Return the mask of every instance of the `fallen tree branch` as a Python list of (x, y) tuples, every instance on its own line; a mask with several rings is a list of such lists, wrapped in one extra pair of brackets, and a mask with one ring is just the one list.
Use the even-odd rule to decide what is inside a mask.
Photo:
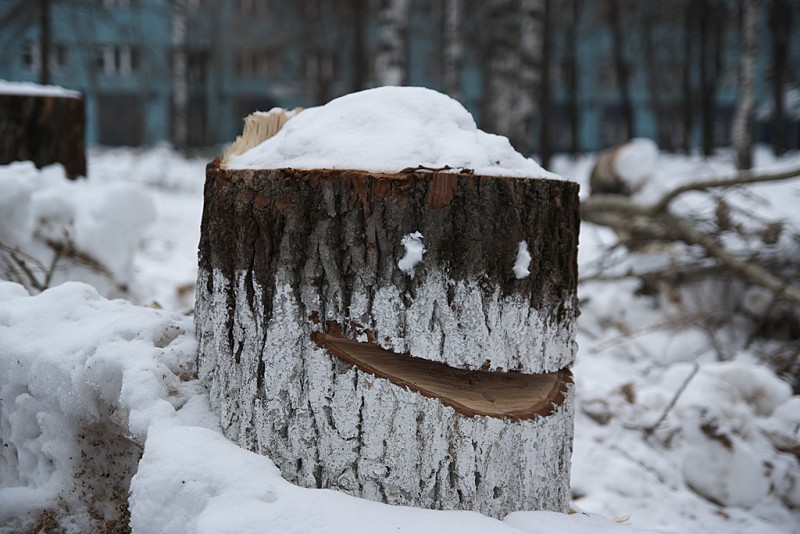
[[(663, 201), (653, 206), (640, 205), (623, 195), (596, 195), (586, 200), (581, 206), (581, 216), (582, 220), (610, 227), (622, 235), (635, 237), (639, 240), (663, 240), (682, 241), (688, 244), (701, 246), (707, 255), (715, 259), (752, 283), (767, 288), (777, 296), (800, 306), (800, 288), (774, 275), (757, 263), (736, 256), (721, 246), (709, 235), (700, 230), (688, 219), (659, 208)], [(789, 173), (784, 173), (785, 180)], [(792, 171), (797, 175), (800, 171)]]
[(756, 263), (746, 261), (731, 253), (718, 244), (708, 235), (696, 229), (687, 219), (678, 216), (665, 214), (664, 216), (669, 224), (679, 233), (688, 244), (696, 244), (702, 247), (707, 253), (738, 273), (744, 278), (755, 284), (769, 289), (778, 297), (782, 298), (800, 306), (800, 288), (794, 286), (769, 272)]
[(732, 178), (708, 180), (690, 183), (676, 188), (670, 191), (663, 196), (660, 201), (653, 206), (653, 210), (657, 212), (665, 212), (671, 201), (683, 193), (691, 191), (702, 191), (715, 188), (727, 187), (750, 184), (785, 180), (800, 177), (800, 168), (779, 173), (763, 174), (757, 174), (751, 171), (745, 171)]

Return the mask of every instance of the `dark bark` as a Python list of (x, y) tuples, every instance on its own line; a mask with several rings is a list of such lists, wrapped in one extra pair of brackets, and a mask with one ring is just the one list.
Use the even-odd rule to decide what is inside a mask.
[(551, 14), (552, 0), (544, 0), (542, 19), (541, 81), (539, 89), (539, 114), (540, 118), (539, 141), (540, 164), (545, 168), (549, 168), (552, 155), (552, 134), (550, 130), (550, 118), (551, 108), (550, 57), (552, 50), (552, 41)]
[(360, 91), (367, 86), (368, 71), (367, 64), (366, 25), (367, 15), (367, 0), (350, 0), (353, 30), (352, 71), (352, 92)]
[(700, 1), (699, 33), (700, 49), (699, 54), (700, 66), (702, 147), (704, 155), (708, 156), (713, 154), (715, 145), (716, 95), (722, 63), (722, 31), (724, 26), (725, 8), (720, 4), (715, 3), (710, 0), (704, 0)]
[(580, 20), (581, 6), (581, 0), (571, 0), (571, 20), (567, 32), (567, 66), (566, 70), (568, 97), (568, 117), (570, 128), (570, 153), (575, 155), (581, 152), (580, 136), (580, 116), (578, 104), (579, 80), (578, 55), (578, 29)]
[(71, 179), (86, 175), (85, 136), (85, 121), (84, 102), (82, 98), (24, 95), (0, 95), (0, 165), (15, 161), (31, 161), (40, 168), (53, 163), (60, 163), (64, 166), (67, 177)]
[(50, 69), (51, 35), (51, 0), (40, 0), (40, 73), (39, 80), (40, 84), (47, 85), (50, 83)]
[(625, 31), (622, 24), (619, 0), (607, 0), (608, 13), (613, 45), (613, 53), (616, 77), (619, 88), (621, 112), (625, 129), (624, 140), (629, 139), (635, 135), (633, 106), (630, 91), (630, 65), (625, 56), (624, 43), (624, 37)]
[(788, 47), (792, 26), (792, 8), (787, 0), (773, 0), (769, 13), (769, 24), (771, 36), (772, 54), (772, 91), (774, 106), (772, 121), (772, 150), (775, 155), (781, 155), (785, 150), (785, 120), (784, 97), (785, 74), (788, 66)]
[[(335, 225), (326, 233), (324, 246), (333, 250), (347, 249), (347, 256), (335, 255), (341, 292), (351, 294), (353, 284), (373, 280), (367, 285), (391, 283), (411, 290), (426, 278), (427, 268), (444, 270), (455, 280), (480, 278), (502, 289), (502, 293), (524, 296), (535, 309), (555, 307), (575, 290), (577, 275), (575, 252), (577, 245), (577, 185), (570, 182), (539, 179), (517, 179), (445, 173), (373, 174), (354, 171), (286, 170), (231, 171), (212, 166), (208, 167), (200, 253), (200, 269), (218, 269), (232, 277), (238, 269), (252, 269), (254, 275), (268, 291), (278, 266), (276, 252), (287, 248), (282, 263), (293, 268), (298, 279), (308, 276), (302, 270), (309, 254), (307, 236), (314, 234), (316, 224)], [(401, 255), (403, 235), (418, 230), (425, 235), (425, 267), (412, 279), (397, 269), (396, 262)], [(524, 239), (541, 258), (540, 267), (528, 278), (518, 280), (511, 274), (518, 243)]]
[[(518, 103), (518, 86), (520, 69), (519, 54), (519, 12), (515, 1), (509, 0), (497, 0), (486, 4), (486, 45), (481, 57), (482, 61), (481, 70), (483, 74), (483, 91), (480, 118), (481, 127), (487, 131), (508, 137), (512, 143), (519, 142), (521, 135), (516, 107)], [(518, 151), (523, 151), (526, 147), (514, 145)]]
[(695, 35), (695, 31), (697, 8), (697, 0), (689, 0), (685, 10), (684, 39), (682, 78), (682, 87), (683, 101), (682, 105), (683, 149), (686, 154), (691, 153), (692, 143), (692, 135), (694, 119), (694, 102), (692, 85), (693, 59), (693, 46)]
[(672, 142), (667, 123), (667, 118), (664, 111), (659, 76), (661, 66), (656, 51), (656, 43), (655, 20), (658, 15), (657, 4), (642, 11), (643, 43), (645, 62), (645, 75), (651, 108), (656, 124), (656, 138), (659, 146), (668, 151), (673, 151)]

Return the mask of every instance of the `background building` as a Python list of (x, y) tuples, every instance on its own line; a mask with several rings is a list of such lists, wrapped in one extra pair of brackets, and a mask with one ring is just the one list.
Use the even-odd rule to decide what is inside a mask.
[[(89, 144), (136, 145), (170, 141), (179, 146), (207, 146), (231, 141), (240, 130), (242, 117), (255, 109), (317, 105), (347, 92), (387, 83), (427, 86), (450, 94), (462, 101), (484, 128), (508, 135), (520, 151), (531, 153), (596, 150), (635, 136), (652, 138), (669, 151), (730, 145), (730, 123), (738, 94), (742, 7), (748, 0), (668, 0), (657, 2), (630, 0), (348, 0), (231, 0), (3, 0), (0, 4), (0, 78), (16, 81), (45, 81), (84, 92), (87, 103)], [(800, 0), (761, 0), (759, 6), (756, 94), (756, 140), (773, 143), (777, 152), (800, 146)], [(42, 42), (49, 42), (49, 69), (42, 69)]]

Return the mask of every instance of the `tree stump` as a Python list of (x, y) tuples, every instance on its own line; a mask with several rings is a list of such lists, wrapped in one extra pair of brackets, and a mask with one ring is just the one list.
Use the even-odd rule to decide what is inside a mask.
[(208, 166), (201, 234), (196, 319), (200, 344), (199, 369), (226, 434), (248, 449), (271, 456), (286, 479), (306, 487), (332, 488), (373, 500), (436, 509), (472, 509), (498, 518), (514, 510), (566, 510), (569, 500), (569, 470), (573, 430), (573, 395), (569, 368), (575, 355), (578, 211), (578, 185), (566, 181), (493, 177), (433, 172), (382, 174), (357, 171), (280, 169), (228, 170), (217, 160)]
[(86, 175), (85, 132), (85, 120), (84, 101), (80, 94), (72, 91), (62, 91), (54, 93), (42, 91), (29, 94), (0, 94), (0, 164), (5, 164), (15, 161), (31, 161), (39, 168), (55, 163), (61, 163), (64, 167), (67, 178), (72, 179)]

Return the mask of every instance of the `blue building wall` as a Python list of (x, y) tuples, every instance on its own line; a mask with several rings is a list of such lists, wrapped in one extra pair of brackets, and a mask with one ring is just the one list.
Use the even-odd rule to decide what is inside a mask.
[[(242, 116), (256, 109), (315, 105), (353, 90), (354, 46), (347, 4), (343, 2), (284, 2), (257, 0), (185, 0), (189, 6), (187, 45), (189, 65), (190, 141), (197, 146), (228, 142), (240, 132)], [(101, 0), (52, 2), (52, 43), (64, 56), (52, 72), (51, 83), (84, 92), (87, 104), (87, 141), (91, 144), (152, 144), (172, 139), (173, 59), (171, 0)], [(618, 142), (620, 94), (611, 70), (611, 33), (601, 21), (600, 2), (582, 2), (584, 9), (578, 31), (580, 149), (593, 151)], [(409, 33), (408, 56), (408, 84), (444, 90), (441, 68), (442, 27), (436, 11), (442, 7), (435, 0), (413, 0)], [(570, 137), (565, 115), (569, 97), (563, 74), (566, 47), (564, 22), (558, 15), (561, 4), (553, 0), (552, 101), (552, 135), (555, 149), (568, 149)], [(626, 56), (633, 62), (630, 88), (635, 118), (634, 135), (656, 138), (656, 123), (644, 74), (641, 30), (633, 26), (625, 30)], [(13, 27), (0, 28), (0, 78), (18, 81), (37, 81), (38, 73), (23, 48), (38, 43), (38, 28), (33, 24), (20, 33)], [(461, 81), (461, 101), (479, 120), (483, 80), (475, 36), (481, 29), (482, 20), (466, 20)], [(727, 121), (736, 102), (736, 71), (739, 51), (736, 35), (728, 34), (722, 56), (724, 68), (715, 103), (720, 116), (718, 143), (729, 143)], [(758, 67), (757, 106), (767, 106), (771, 99), (768, 85), (770, 61), (766, 15), (762, 11)], [(666, 24), (657, 28), (666, 44), (656, 50), (666, 65), (679, 63), (682, 55), (673, 45), (684, 29)], [(660, 85), (665, 106), (671, 111), (682, 104), (680, 82), (666, 78)], [(365, 39), (371, 51), (377, 44), (377, 27), (374, 15), (368, 22)], [(800, 35), (795, 31), (791, 43), (790, 64), (800, 65)], [(695, 146), (701, 141), (697, 120), (692, 132)], [(327, 68), (332, 73), (323, 84), (316, 75)], [(800, 83), (794, 68), (787, 82)], [(374, 12), (377, 2), (365, 0)], [(15, 2), (5, 0), (6, 9)], [(536, 148), (534, 135), (530, 146)]]

